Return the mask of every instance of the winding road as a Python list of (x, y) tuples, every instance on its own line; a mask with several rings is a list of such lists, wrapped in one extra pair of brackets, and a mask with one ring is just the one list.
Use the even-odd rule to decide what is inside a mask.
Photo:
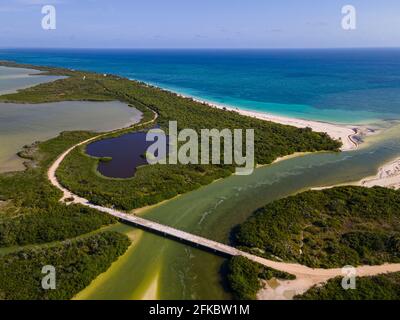
[[(312, 286), (326, 281), (332, 278), (343, 275), (341, 268), (324, 269), (318, 268), (311, 268), (300, 264), (280, 262), (267, 259), (242, 251), (230, 246), (196, 235), (161, 224), (111, 208), (99, 206), (91, 203), (86, 199), (75, 194), (61, 185), (56, 176), (56, 172), (60, 165), (67, 155), (76, 148), (102, 137), (106, 136), (112, 133), (116, 133), (128, 129), (124, 128), (101, 134), (81, 142), (71, 147), (58, 157), (48, 170), (47, 174), (48, 178), (52, 185), (63, 192), (63, 197), (59, 200), (67, 205), (72, 203), (79, 204), (86, 206), (111, 215), (123, 221), (137, 226), (142, 228), (192, 245), (231, 256), (243, 256), (253, 261), (261, 264), (267, 267), (292, 274), (296, 276), (296, 280), (286, 282), (293, 291), (297, 294), (304, 292)], [(356, 272), (357, 276), (371, 276), (384, 273), (400, 271), (400, 264), (385, 264), (376, 266), (361, 266), (356, 268)], [(153, 110), (155, 115), (153, 119), (144, 123), (138, 124), (132, 127), (138, 127), (147, 125), (155, 122), (158, 116)]]

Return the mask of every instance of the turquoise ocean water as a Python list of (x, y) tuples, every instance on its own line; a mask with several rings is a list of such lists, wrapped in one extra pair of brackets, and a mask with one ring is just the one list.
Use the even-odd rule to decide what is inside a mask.
[(318, 120), (349, 123), (372, 122), (376, 120), (400, 119), (400, 49), (344, 49), (302, 50), (118, 50), (26, 49), (22, 50), (0, 49), (0, 58), (26, 63), (64, 67), (116, 74), (130, 78), (140, 80), (185, 94), (214, 102), (235, 106), (245, 109)]

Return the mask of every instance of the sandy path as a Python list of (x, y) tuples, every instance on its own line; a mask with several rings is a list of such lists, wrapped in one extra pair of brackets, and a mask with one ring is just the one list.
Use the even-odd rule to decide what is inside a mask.
[[(262, 300), (290, 300), (296, 295), (303, 294), (312, 287), (316, 285), (320, 285), (333, 278), (346, 276), (345, 275), (340, 268), (334, 269), (311, 269), (315, 272), (312, 274), (308, 273), (306, 274), (297, 268), (286, 267), (282, 270), (296, 275), (296, 280), (283, 280), (273, 279), (269, 281), (263, 281), (264, 288), (259, 291), (257, 295), (257, 299)], [(384, 264), (377, 266), (362, 266), (355, 268), (357, 277), (374, 276), (380, 274), (395, 272), (400, 272), (400, 264)]]

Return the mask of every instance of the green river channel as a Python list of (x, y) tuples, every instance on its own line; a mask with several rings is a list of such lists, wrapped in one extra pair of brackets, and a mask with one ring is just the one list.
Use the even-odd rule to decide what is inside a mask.
[[(310, 154), (289, 159), (257, 169), (251, 176), (232, 176), (171, 200), (141, 213), (146, 218), (219, 241), (228, 243), (232, 228), (246, 219), (253, 211), (271, 201), (314, 187), (355, 181), (370, 175), (374, 175), (382, 164), (400, 156), (400, 125), (395, 125), (378, 135), (370, 136), (360, 149), (351, 152)], [(88, 287), (76, 296), (77, 299), (227, 299), (231, 298), (224, 282), (223, 269), (225, 258), (122, 224), (110, 227), (128, 234), (133, 240), (133, 245), (107, 272), (101, 275)]]

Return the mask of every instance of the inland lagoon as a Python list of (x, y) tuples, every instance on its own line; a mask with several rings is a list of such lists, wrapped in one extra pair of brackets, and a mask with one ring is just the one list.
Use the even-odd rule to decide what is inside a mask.
[(90, 143), (86, 148), (86, 153), (93, 157), (102, 158), (98, 165), (98, 171), (104, 176), (112, 178), (129, 178), (133, 177), (137, 167), (139, 166), (148, 164), (146, 157), (146, 149), (154, 142), (146, 142), (146, 132), (132, 132), (113, 138), (109, 138)]

